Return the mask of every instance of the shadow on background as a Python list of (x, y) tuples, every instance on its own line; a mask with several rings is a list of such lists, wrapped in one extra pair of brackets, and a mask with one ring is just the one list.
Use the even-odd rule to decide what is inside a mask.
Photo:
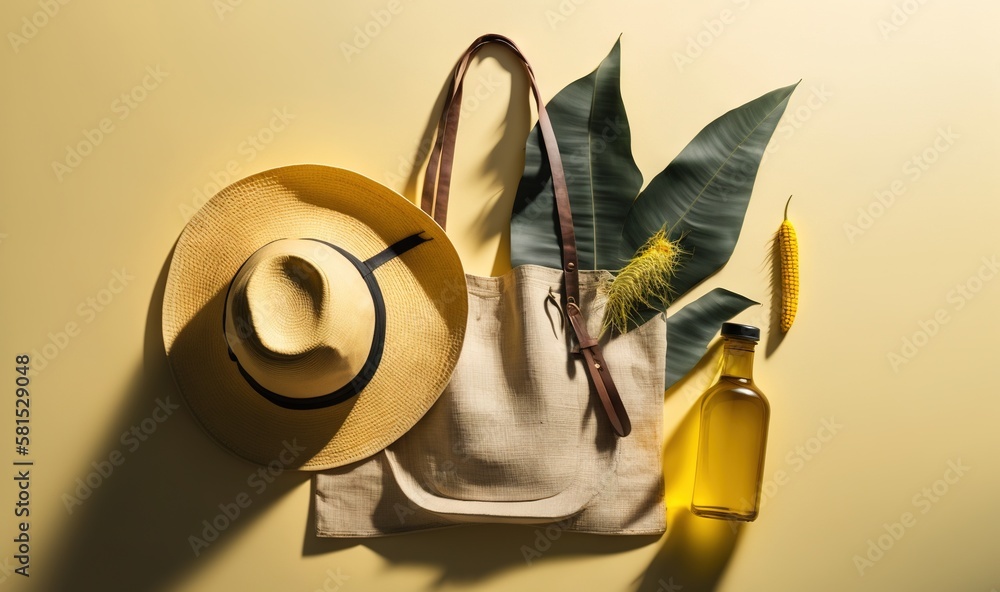
[[(479, 108), (481, 103), (492, 99), (497, 90), (491, 87), (485, 90), (489, 93), (481, 99), (482, 81), (474, 71), (484, 61), (490, 59), (497, 61), (510, 75), (511, 84), (507, 112), (500, 121), (502, 137), (495, 143), (483, 163), (470, 162), (462, 157), (462, 144), (466, 141), (472, 147), (483, 140), (461, 133), (461, 118), (456, 143), (455, 167), (478, 167), (478, 177), (485, 177), (502, 186), (502, 190), (492, 195), (463, 195), (454, 191), (450, 203), (457, 199), (471, 199), (473, 210), (482, 204), (471, 228), (462, 229), (463, 233), (488, 238), (500, 235), (501, 239), (491, 274), (501, 275), (510, 269), (510, 246), (509, 221), (515, 192), (522, 173), (524, 148), (530, 128), (531, 109), (529, 105), (530, 90), (522, 64), (507, 49), (488, 44), (478, 51), (467, 74), (463, 92), (468, 101), (459, 114), (465, 119)], [(431, 111), (421, 140), (411, 161), (414, 163), (402, 193), (419, 206), (421, 201), (423, 187), (420, 181), (436, 137), (437, 127), (451, 81), (450, 71)]]
[(434, 586), (441, 586), (451, 583), (467, 584), (485, 580), (506, 569), (571, 557), (611, 555), (639, 548), (656, 542), (657, 536), (608, 536), (563, 531), (553, 524), (529, 525), (473, 524), (426, 530), (374, 538), (320, 538), (315, 535), (315, 504), (311, 501), (303, 552), (304, 556), (325, 554), (361, 545), (370, 549), (395, 565), (428, 565), (440, 568), (441, 572)]
[(770, 357), (778, 349), (785, 337), (785, 333), (780, 327), (782, 303), (782, 293), (780, 244), (778, 238), (778, 234), (776, 231), (769, 245), (768, 254), (765, 264), (769, 267), (770, 308), (769, 327), (765, 349), (765, 359)]
[[(221, 449), (201, 430), (179, 396), (167, 365), (161, 331), (162, 302), (170, 256), (160, 272), (148, 310), (144, 342), (143, 367), (137, 371), (129, 390), (122, 396), (123, 406), (106, 440), (94, 451), (93, 460), (100, 466), (115, 451), (120, 451), (125, 459), (67, 514), (51, 564), (59, 567), (40, 573), (41, 590), (162, 590), (172, 588), (237, 537), (276, 500), (308, 479), (310, 475), (287, 470), (273, 479), (262, 492), (247, 480), (258, 468)], [(90, 463), (78, 469), (73, 481), (64, 483), (64, 494), (71, 496), (82, 493), (75, 479), (98, 481), (96, 468)], [(238, 494), (246, 492), (253, 501), (232, 520), (224, 516), (219, 504), (231, 504)], [(143, 426), (156, 426), (143, 441), (131, 437), (123, 442), (121, 434)], [(161, 402), (179, 406), (160, 422), (150, 419)], [(204, 519), (224, 527), (213, 541), (206, 540)], [(189, 541), (190, 535), (205, 539), (209, 546), (196, 556)]]
[[(689, 510), (694, 482), (700, 417), (700, 400), (692, 404), (685, 416), (664, 446), (663, 461), (665, 480), (665, 499), (668, 510), (668, 528), (659, 550), (644, 574), (640, 577), (637, 590), (644, 592), (706, 592), (715, 590), (735, 550), (742, 528), (742, 523), (703, 518), (692, 515)], [(671, 398), (695, 388), (701, 391), (716, 378), (720, 367), (722, 345), (717, 341), (689, 374), (666, 391), (666, 398)]]
[(670, 524), (667, 536), (653, 561), (641, 579), (637, 590), (644, 592), (710, 592), (716, 589), (733, 553), (742, 529), (742, 524), (701, 518), (691, 514), (686, 507), (676, 511), (671, 510), (668, 516)]

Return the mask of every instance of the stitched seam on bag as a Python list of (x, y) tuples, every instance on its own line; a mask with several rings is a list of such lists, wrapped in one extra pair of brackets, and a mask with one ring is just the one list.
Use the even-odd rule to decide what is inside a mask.
[(569, 526), (566, 530), (572, 532), (590, 534), (613, 535), (660, 535), (666, 532), (666, 527), (659, 528), (617, 529), (576, 528)]
[(431, 529), (458, 526), (464, 523), (437, 522), (415, 525), (399, 530), (381, 530), (377, 529), (351, 530), (340, 531), (324, 529), (317, 527), (316, 532), (317, 536), (331, 538), (362, 538), (386, 536), (400, 534), (406, 534)]
[[(551, 286), (555, 288), (562, 288), (562, 270), (530, 264), (525, 264), (514, 268), (499, 276), (484, 276), (466, 273), (466, 278), (470, 288), (475, 287), (481, 289), (496, 289), (498, 285), (510, 280), (508, 278), (516, 277), (518, 281), (523, 281), (535, 286)], [(611, 271), (603, 270), (581, 270), (577, 272), (581, 289), (598, 286), (612, 277)]]

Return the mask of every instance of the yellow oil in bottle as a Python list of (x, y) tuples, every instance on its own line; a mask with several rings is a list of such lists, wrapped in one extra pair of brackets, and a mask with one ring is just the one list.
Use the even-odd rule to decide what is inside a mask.
[(758, 516), (770, 411), (769, 402), (753, 382), (752, 371), (754, 351), (760, 333), (757, 327), (725, 322), (722, 331), (724, 342), (723, 367), (719, 381), (709, 388), (700, 401), (701, 413), (698, 452), (691, 508), (693, 513), (699, 516), (731, 520), (752, 521)]

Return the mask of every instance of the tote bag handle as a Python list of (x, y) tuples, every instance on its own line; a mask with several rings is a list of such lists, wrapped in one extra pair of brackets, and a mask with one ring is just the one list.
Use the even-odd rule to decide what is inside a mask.
[(594, 386), (615, 432), (620, 436), (627, 436), (631, 430), (630, 421), (597, 340), (589, 335), (579, 304), (578, 259), (569, 196), (563, 167), (556, 139), (531, 67), (518, 47), (507, 37), (496, 34), (487, 34), (476, 39), (463, 54), (456, 65), (445, 100), (437, 130), (436, 140), (431, 152), (424, 181), (421, 206), (441, 227), (445, 229), (456, 140), (461, 109), (464, 79), (473, 57), (483, 46), (493, 43), (501, 44), (511, 50), (523, 65), (528, 78), (537, 109), (543, 148), (546, 154), (551, 173), (560, 235), (563, 278), (567, 315), (585, 360), (590, 380)]

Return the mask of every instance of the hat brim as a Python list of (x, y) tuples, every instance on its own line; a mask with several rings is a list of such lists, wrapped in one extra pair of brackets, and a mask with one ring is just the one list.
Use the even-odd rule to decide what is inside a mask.
[[(203, 428), (222, 445), (243, 458), (265, 466), (278, 461), (286, 468), (321, 470), (361, 460), (388, 446), (415, 424), (437, 400), (456, 366), (464, 337), (468, 306), (465, 277), (459, 256), (441, 228), (407, 199), (378, 183), (352, 171), (317, 165), (296, 165), (262, 172), (229, 185), (207, 202), (190, 221), (176, 243), (166, 283), (163, 310), (163, 333), (168, 362), (181, 394)], [(357, 396), (331, 407), (312, 410), (285, 409), (268, 401), (247, 382), (229, 356), (223, 329), (223, 309), (227, 286), (242, 263), (262, 245), (281, 238), (312, 238), (335, 244), (363, 260), (378, 253), (401, 238), (423, 231), (431, 240), (382, 265), (374, 272), (385, 301), (386, 335), (382, 359), (371, 381)]]

